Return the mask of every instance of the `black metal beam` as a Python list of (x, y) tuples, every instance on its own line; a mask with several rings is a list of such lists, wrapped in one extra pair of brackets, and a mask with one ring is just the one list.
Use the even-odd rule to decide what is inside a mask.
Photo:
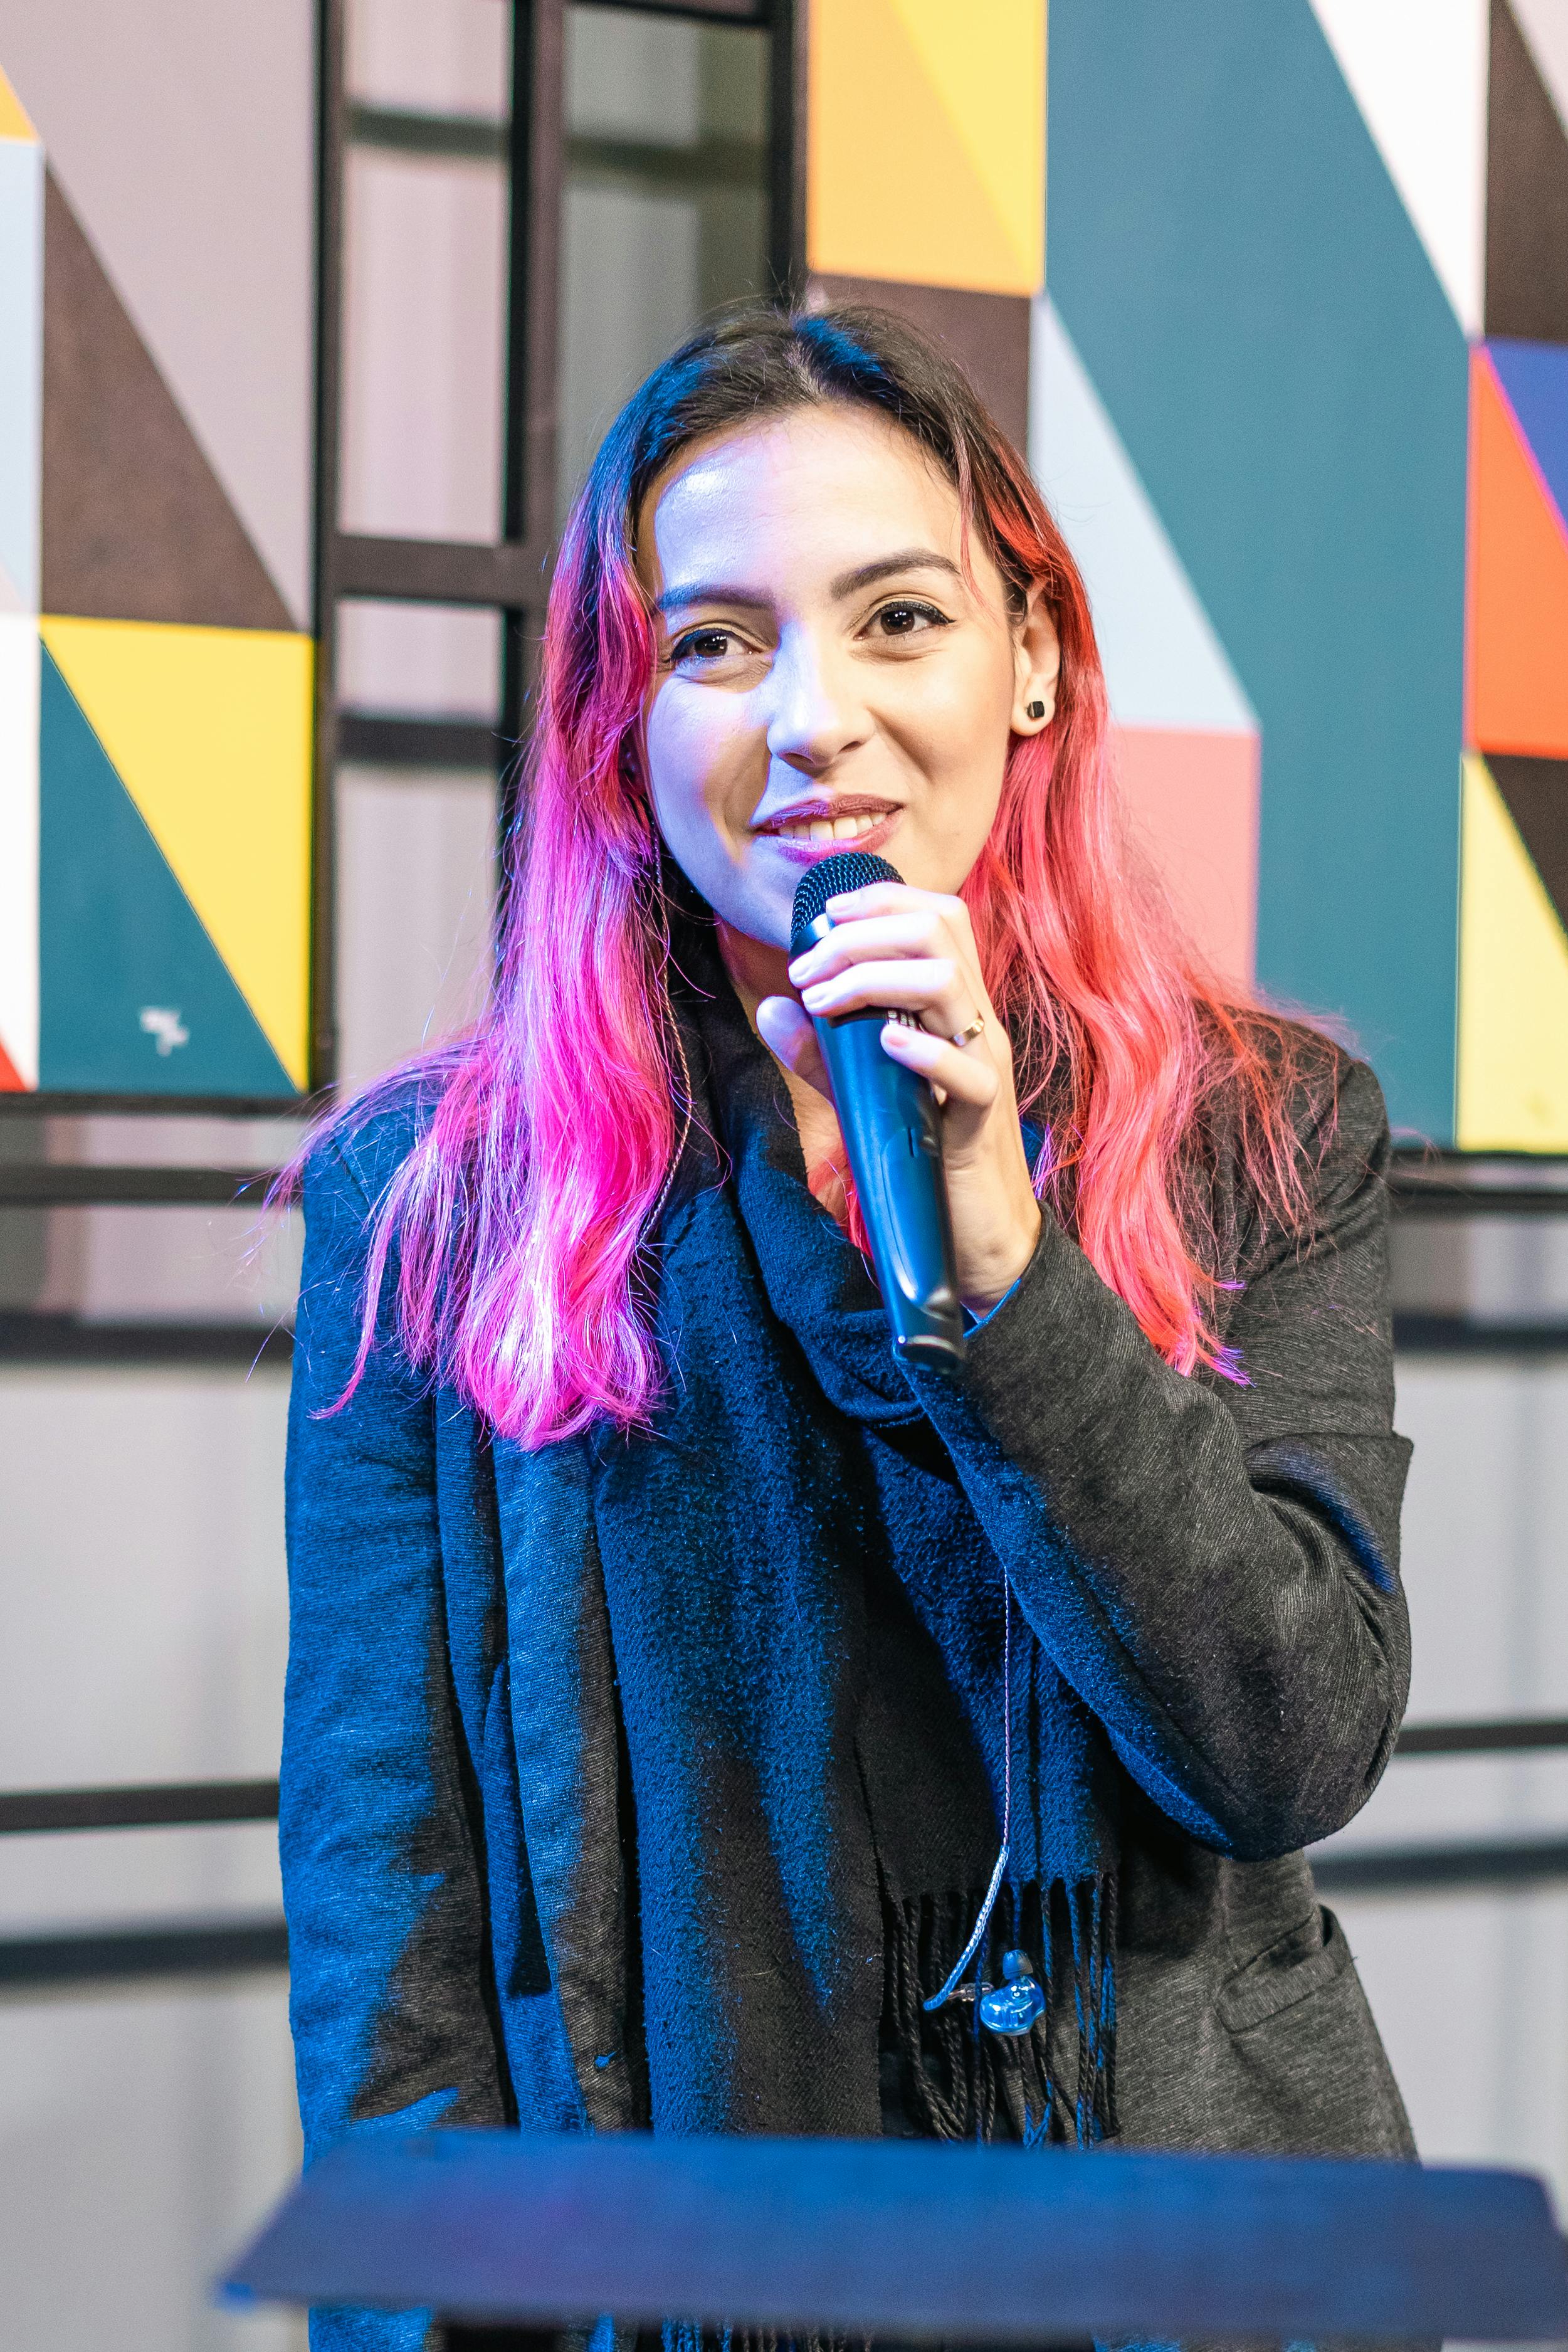
[[(559, 387), (561, 215), (565, 126), (565, 16), (563, 0), (512, 0), (511, 175), (509, 187), (503, 531), (507, 541), (547, 546), (555, 536)], [(538, 564), (530, 594), (511, 597), (503, 629), (501, 730), (508, 745), (520, 747), (525, 740), (542, 607)], [(521, 783), (519, 757), (511, 756), (499, 772), (496, 935), (504, 928)]]
[(509, 149), (509, 124), (502, 119), (469, 113), (443, 112), (354, 101), (346, 108), (345, 131), (349, 142), (388, 152), (466, 162), (506, 163)]
[(524, 609), (543, 606), (549, 544), (509, 539), (491, 543), (339, 533), (333, 567), (338, 597)]
[(611, 137), (573, 136), (565, 142), (564, 164), (571, 176), (618, 183), (629, 181), (682, 191), (716, 187), (755, 188), (766, 173), (767, 152), (750, 140), (715, 134), (689, 143), (677, 144)]
[(1409, 1355), (1531, 1358), (1568, 1353), (1568, 1323), (1563, 1320), (1524, 1321), (1516, 1319), (1490, 1322), (1459, 1315), (1396, 1310), (1392, 1320), (1396, 1351)]
[(278, 1782), (275, 1780), (148, 1784), (13, 1791), (0, 1794), (0, 1836), (275, 1821), (278, 1811)]
[(765, 26), (773, 21), (779, 0), (583, 0), (583, 5), (623, 7), (630, 12), (728, 25)]
[(774, 299), (790, 304), (801, 299), (806, 288), (807, 22), (808, 0), (774, 0), (769, 15), (772, 35), (769, 66), (768, 270)]
[(1396, 1213), (1406, 1217), (1437, 1218), (1506, 1217), (1568, 1217), (1568, 1188), (1561, 1186), (1516, 1186), (1447, 1180), (1437, 1181), (1392, 1176), (1389, 1184), (1391, 1202)]
[[(765, 160), (763, 151), (751, 140), (714, 133), (682, 142), (582, 133), (565, 139), (563, 159), (568, 174), (685, 188), (756, 186)], [(347, 135), (351, 143), (382, 152), (457, 162), (507, 163), (510, 150), (510, 124), (505, 119), (352, 103), (347, 109)]]
[[(132, 1785), (47, 1790), (24, 1790), (0, 1794), (0, 1835), (261, 1821), (277, 1818), (278, 1784), (270, 1780)], [(1568, 1718), (1540, 1717), (1406, 1725), (1396, 1751), (1402, 1758), (1551, 1751), (1568, 1748)]]
[(99, 1983), (221, 1975), (287, 1968), (287, 1933), (280, 1916), (246, 1919), (184, 1921), (0, 1939), (0, 1990), (12, 1992)]
[(505, 744), (498, 726), (480, 719), (342, 710), (338, 717), (339, 758), (341, 762), (465, 775), (486, 772), (494, 778)]
[(1535, 1752), (1568, 1748), (1568, 1717), (1518, 1717), (1406, 1724), (1401, 1731), (1396, 1753), (1402, 1758)]
[(1415, 1894), (1520, 1885), (1568, 1878), (1568, 1837), (1536, 1840), (1510, 1840), (1364, 1850), (1310, 1856), (1314, 1881), (1321, 1892), (1339, 1894)]
[(126, 1166), (38, 1161), (31, 1164), (0, 1163), (0, 1209), (76, 1207), (206, 1206), (259, 1206), (277, 1171), (168, 1165)]
[(44, 1118), (108, 1114), (173, 1119), (195, 1117), (246, 1121), (298, 1118), (321, 1104), (319, 1096), (265, 1096), (140, 1094), (110, 1090), (50, 1090), (46, 1093), (8, 1091), (0, 1094), (0, 1120), (37, 1121)]
[(1516, 1154), (1426, 1151), (1395, 1155), (1388, 1179), (1392, 1206), (1404, 1216), (1447, 1218), (1479, 1216), (1568, 1216), (1568, 1165), (1562, 1158)]
[(0, 1363), (80, 1367), (227, 1366), (247, 1370), (288, 1371), (292, 1362), (293, 1331), (285, 1324), (267, 1328), (256, 1322), (151, 1318), (97, 1320), (67, 1314), (0, 1310)]

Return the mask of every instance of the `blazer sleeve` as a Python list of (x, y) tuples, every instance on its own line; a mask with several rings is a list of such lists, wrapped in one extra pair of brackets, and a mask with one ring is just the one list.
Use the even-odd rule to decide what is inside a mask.
[(1408, 1622), (1398, 1571), (1398, 1515), (1410, 1448), (1393, 1430), (1392, 1345), (1386, 1278), (1386, 1119), (1377, 1082), (1366, 1066), (1341, 1061), (1336, 1107), (1323, 1113), (1312, 1227), (1251, 1265), (1228, 1328), (1246, 1385), (1171, 1370), (1061, 1226), (1048, 1217), (1026, 1276), (971, 1339), (966, 1370), (956, 1382), (925, 1371), (913, 1376), (1032, 1629), (1065, 1679), (1102, 1721), (1126, 1769), (1159, 1807), (1200, 1842), (1244, 1860), (1281, 1855), (1333, 1832), (1366, 1802), (1393, 1748), (1409, 1686)]
[[(446, 1638), (431, 1396), (397, 1349), (390, 1309), (393, 1261), (374, 1346), (351, 1400), (338, 1407), (354, 1361), (363, 1290), (371, 1196), (350, 1151), (329, 1140), (308, 1162), (303, 1189), (306, 1236), (290, 1407), (287, 1498), (291, 1622), (280, 1795), (280, 1845), (290, 1950), (292, 2021), (307, 2158), (350, 2129), (506, 2122), (510, 2097), (486, 1996), (485, 1908)], [(402, 2344), (391, 2322), (365, 2343)]]

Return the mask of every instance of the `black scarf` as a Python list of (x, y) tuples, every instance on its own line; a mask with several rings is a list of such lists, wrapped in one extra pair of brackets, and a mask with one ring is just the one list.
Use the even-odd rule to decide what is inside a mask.
[(900, 2099), (914, 2128), (940, 2136), (1096, 2138), (1112, 2126), (1115, 1768), (1104, 1736), (1012, 1610), (1013, 1775), (1011, 1868), (971, 1981), (994, 1979), (1001, 1949), (1023, 1945), (1048, 1995), (1047, 2016), (1020, 2044), (980, 2032), (971, 2001), (923, 2012), (970, 1935), (996, 1854), (1003, 1793), (1003, 1575), (919, 1400), (931, 1373), (906, 1374), (890, 1356), (884, 1315), (863, 1259), (811, 1197), (781, 1074), (750, 1029), (720, 966), (711, 928), (681, 923), (673, 997), (691, 1086), (691, 1127), (647, 1261), (648, 1295), (668, 1379), (650, 1431), (591, 1440), (593, 1497), (635, 1820), (634, 1890), (652, 2122), (657, 2129), (875, 2136), (883, 2130), (887, 2061), (901, 2070)]

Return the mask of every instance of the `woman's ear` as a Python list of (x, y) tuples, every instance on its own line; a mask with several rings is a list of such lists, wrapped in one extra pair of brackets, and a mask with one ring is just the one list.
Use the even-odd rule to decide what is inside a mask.
[(1023, 735), (1040, 733), (1054, 715), (1061, 664), (1060, 640), (1041, 584), (1037, 583), (1030, 589), (1023, 618), (1015, 629), (1015, 690), (1011, 726), (1013, 733)]

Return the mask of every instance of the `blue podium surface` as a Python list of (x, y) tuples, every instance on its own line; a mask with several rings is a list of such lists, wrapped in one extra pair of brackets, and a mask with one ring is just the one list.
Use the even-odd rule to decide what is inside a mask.
[(467, 2131), (349, 2140), (317, 2161), (224, 2282), (231, 2295), (305, 2304), (425, 2307), (466, 2322), (685, 2321), (799, 2331), (1043, 2343), (1124, 2337), (1446, 2337), (1495, 2342), (1568, 2339), (1568, 2265), (1543, 2186), (1528, 2175), (1375, 2161), (987, 2148), (901, 2142), (552, 2136)]

